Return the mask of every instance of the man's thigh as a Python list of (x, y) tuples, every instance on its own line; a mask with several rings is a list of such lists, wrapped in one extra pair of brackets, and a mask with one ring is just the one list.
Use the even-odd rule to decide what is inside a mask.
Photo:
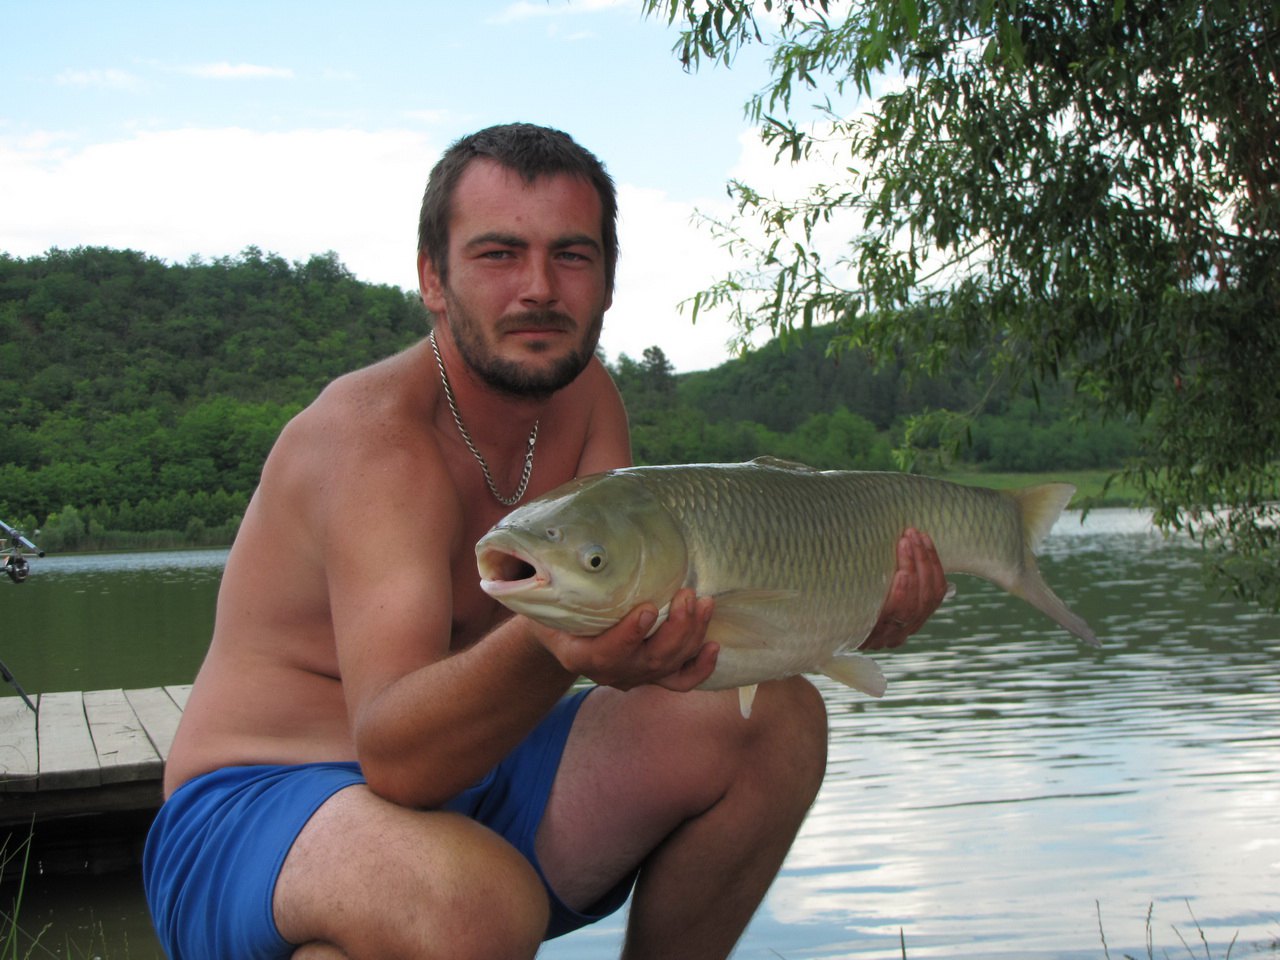
[(480, 956), (532, 956), (547, 926), (547, 897), (540, 879), (522, 855), (492, 831), (455, 813), (407, 810), (379, 798), (369, 790), (354, 763), (226, 768), (185, 784), (164, 806), (148, 838), (144, 875), (156, 929), (169, 955), (187, 960), (234, 957), (240, 960), (273, 960), (289, 956), (301, 943), (333, 944), (353, 956), (435, 956), (421, 945), (447, 946), (452, 957), (467, 957), (467, 945), (476, 945)]

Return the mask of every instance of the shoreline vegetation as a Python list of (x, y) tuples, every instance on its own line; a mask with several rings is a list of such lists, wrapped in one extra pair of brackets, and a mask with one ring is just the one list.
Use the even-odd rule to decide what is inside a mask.
[[(431, 320), (415, 293), (359, 281), (330, 253), (293, 263), (251, 246), (238, 256), (171, 264), (137, 251), (84, 247), (22, 259), (0, 254), (0, 404), (8, 413), (0, 424), (0, 515), (50, 552), (219, 546), (231, 542), (268, 451), (286, 422), (335, 377), (408, 348), (424, 336)], [(603, 357), (629, 411), (635, 460), (638, 464), (736, 462), (766, 454), (824, 469), (894, 469), (896, 452), (909, 447), (916, 472), (1003, 484), (1003, 472), (1093, 476), (1077, 481), (1085, 498), (1095, 495), (1113, 468), (1142, 457), (1145, 432), (1137, 422), (1079, 416), (1071, 386), (1059, 382), (1028, 393), (984, 376), (981, 363), (957, 357), (946, 373), (927, 376), (901, 358), (879, 363), (866, 351), (831, 352), (837, 328), (827, 326), (763, 345), (712, 369), (677, 373), (658, 344), (637, 357)], [(1103, 503), (1130, 502), (1112, 489)]]
[(939, 478), (967, 485), (977, 485), (1000, 489), (1010, 489), (1052, 482), (1071, 483), (1077, 490), (1067, 509), (1078, 510), (1119, 507), (1139, 508), (1144, 505), (1143, 493), (1131, 482), (1126, 480), (1118, 467), (1114, 470), (1099, 469), (1085, 470), (1040, 471), (1030, 473), (972, 470), (958, 470), (936, 474)]
[[(185, 529), (160, 529), (143, 531), (103, 529), (96, 524), (86, 522), (79, 510), (67, 508), (51, 516), (51, 529), (28, 533), (48, 555), (86, 554), (229, 548), (239, 527), (239, 518), (218, 527), (208, 527), (196, 520), (189, 522)], [(1100, 508), (1136, 508), (1142, 505), (1141, 493), (1111, 470), (1070, 470), (1027, 473), (960, 470), (935, 474), (941, 479), (965, 485), (985, 486), (995, 489), (1012, 489), (1053, 482), (1069, 483), (1078, 488), (1067, 509), (1086, 510)]]

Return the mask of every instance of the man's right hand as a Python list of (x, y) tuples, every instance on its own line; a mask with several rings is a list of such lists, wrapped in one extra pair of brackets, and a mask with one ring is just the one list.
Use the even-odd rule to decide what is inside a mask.
[(645, 684), (654, 684), (679, 692), (691, 690), (707, 679), (714, 670), (719, 647), (705, 642), (705, 634), (713, 609), (711, 598), (697, 598), (691, 589), (683, 589), (672, 598), (667, 619), (653, 632), (658, 610), (650, 603), (640, 605), (615, 625), (597, 636), (582, 637), (532, 623), (534, 636), (569, 672), (585, 677), (600, 685), (626, 690)]

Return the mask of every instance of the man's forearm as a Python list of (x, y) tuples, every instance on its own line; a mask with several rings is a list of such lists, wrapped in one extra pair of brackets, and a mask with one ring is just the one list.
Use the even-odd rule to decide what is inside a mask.
[(438, 806), (478, 780), (525, 737), (577, 679), (537, 642), (524, 619), (517, 617), (503, 623), (483, 639), (464, 650), (401, 677), (358, 710), (353, 720), (357, 754), (370, 787), (379, 795), (406, 806), (429, 808)]

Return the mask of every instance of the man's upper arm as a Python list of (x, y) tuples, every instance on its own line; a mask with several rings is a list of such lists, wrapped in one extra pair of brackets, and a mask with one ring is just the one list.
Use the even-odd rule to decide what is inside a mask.
[(336, 652), (352, 722), (356, 722), (361, 706), (404, 674), (448, 654), (452, 604), (450, 550), (458, 535), (456, 496), (441, 463), (404, 443), (371, 445), (351, 463), (334, 469), (322, 507), (323, 515), (312, 519), (319, 526)]

